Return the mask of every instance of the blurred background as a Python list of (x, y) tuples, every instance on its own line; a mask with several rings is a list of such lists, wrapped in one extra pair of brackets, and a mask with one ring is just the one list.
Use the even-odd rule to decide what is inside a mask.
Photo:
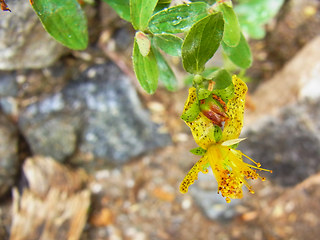
[[(184, 84), (185, 76), (179, 61), (174, 58), (169, 58), (179, 82), (179, 89), (171, 93), (161, 86), (153, 96), (145, 94), (135, 79), (131, 63), (131, 55), (134, 33), (132, 26), (123, 20), (103, 1), (97, 1), (85, 7), (89, 22), (90, 46), (84, 51), (72, 51), (59, 44), (46, 33), (28, 1), (6, 0), (12, 12), (0, 12), (0, 239), (22, 240), (27, 239), (73, 239), (148, 240), (194, 239), (305, 240), (318, 239), (320, 234), (320, 22), (320, 2), (316, 0), (286, 0), (275, 17), (265, 25), (266, 35), (258, 40), (250, 39), (254, 62), (245, 77), (250, 90), (246, 105), (245, 126), (241, 135), (248, 139), (240, 144), (240, 149), (267, 168), (273, 170), (273, 174), (265, 174), (267, 182), (256, 181), (251, 183), (256, 194), (246, 193), (242, 200), (232, 200), (229, 205), (217, 192), (217, 185), (212, 173), (200, 174), (198, 180), (185, 195), (179, 193), (180, 181), (199, 158), (188, 151), (196, 146), (188, 128), (180, 118), (189, 87)], [(212, 64), (221, 64), (222, 57), (216, 56)]]

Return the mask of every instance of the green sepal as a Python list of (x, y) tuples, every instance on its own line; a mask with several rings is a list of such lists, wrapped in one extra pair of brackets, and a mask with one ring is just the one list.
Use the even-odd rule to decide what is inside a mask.
[(187, 32), (195, 22), (207, 16), (208, 16), (207, 8), (208, 6), (207, 4), (202, 2), (197, 2), (199, 3), (184, 4), (168, 8), (161, 11), (152, 16), (149, 22), (148, 27), (150, 31), (154, 34), (160, 34), (169, 33), (173, 34), (178, 33)]
[(53, 1), (43, 0), (32, 0), (32, 6), (39, 18), (47, 32), (56, 40), (67, 47), (76, 50), (82, 50), (86, 48), (88, 44), (88, 39), (87, 20), (85, 14), (77, 0), (57, 0)]
[(220, 44), (223, 34), (224, 24), (223, 19), (221, 13), (214, 13), (202, 19), (193, 25), (187, 35), (183, 43), (182, 48), (182, 58), (183, 66), (186, 71), (190, 73), (197, 74), (201, 73), (204, 69), (205, 64), (214, 54), (218, 48)]
[(133, 65), (136, 76), (139, 82), (142, 87), (147, 93), (152, 94), (156, 91), (158, 83), (159, 73), (157, 62), (154, 54), (152, 49), (150, 49), (149, 53), (147, 56), (143, 56), (140, 52), (140, 50), (135, 37), (134, 41), (133, 56)]
[(191, 149), (190, 152), (195, 155), (202, 156), (206, 153), (206, 150), (200, 147), (196, 147), (198, 148)]

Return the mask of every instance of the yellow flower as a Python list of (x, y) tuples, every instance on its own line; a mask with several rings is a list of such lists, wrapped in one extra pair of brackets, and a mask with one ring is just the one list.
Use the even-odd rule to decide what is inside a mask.
[[(238, 143), (244, 139), (238, 139), (243, 125), (243, 118), (245, 101), (245, 97), (247, 90), (247, 86), (242, 80), (233, 75), (232, 81), (235, 88), (234, 97), (228, 101), (226, 109), (228, 119), (225, 123), (221, 138), (217, 143), (214, 136), (215, 127), (209, 119), (200, 112), (199, 116), (193, 121), (185, 122), (190, 128), (197, 144), (207, 152), (204, 155), (192, 168), (181, 183), (180, 188), (180, 193), (186, 193), (189, 187), (198, 177), (198, 172), (208, 173), (207, 169), (210, 165), (218, 183), (218, 193), (225, 197), (227, 202), (231, 202), (231, 198), (242, 198), (243, 194), (242, 187), (244, 184), (249, 190), (249, 192), (254, 193), (250, 185), (248, 184), (247, 179), (255, 179), (259, 178), (265, 180), (264, 178), (260, 177), (256, 170), (271, 171), (266, 169), (260, 168), (260, 164), (254, 161), (240, 151), (230, 147)], [(197, 101), (196, 94), (196, 88), (189, 88), (189, 95), (184, 108), (185, 113), (193, 102)], [(243, 156), (252, 161), (253, 165), (243, 162), (242, 158)]]

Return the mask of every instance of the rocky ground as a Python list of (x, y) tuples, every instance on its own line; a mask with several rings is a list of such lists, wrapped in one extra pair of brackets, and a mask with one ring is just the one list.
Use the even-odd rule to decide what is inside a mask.
[[(46, 236), (41, 239), (63, 239), (67, 236), (83, 240), (96, 239), (125, 240), (170, 239), (203, 239), (304, 240), (317, 239), (319, 235), (320, 195), (320, 124), (320, 81), (319, 24), (319, 2), (310, 0), (306, 1), (291, 0), (281, 14), (270, 26), (266, 40), (251, 42), (256, 62), (247, 74), (254, 80), (248, 84), (251, 90), (247, 103), (245, 126), (242, 136), (248, 139), (239, 145), (245, 153), (261, 163), (263, 167), (274, 170), (272, 174), (265, 174), (267, 182), (252, 182), (255, 194), (246, 193), (242, 200), (234, 200), (229, 204), (217, 193), (215, 180), (211, 173), (199, 175), (199, 180), (192, 186), (187, 194), (180, 194), (178, 188), (184, 176), (198, 158), (188, 151), (196, 146), (187, 127), (179, 118), (187, 95), (187, 88), (182, 86), (174, 94), (161, 88), (152, 97), (143, 93), (134, 79), (130, 65), (130, 46), (133, 34), (131, 29), (124, 21), (119, 21), (107, 5), (99, 1), (99, 7), (86, 9), (92, 25), (98, 28), (91, 28), (92, 45), (85, 52), (70, 52), (45, 36), (27, 3), (15, 4), (7, 1), (13, 11), (17, 13), (15, 20), (21, 37), (17, 38), (15, 30), (6, 31), (12, 20), (12, 16), (0, 20), (2, 42), (7, 44), (7, 48), (1, 48), (0, 99), (1, 112), (0, 117), (0, 239), (40, 239), (41, 233), (48, 229), (58, 229), (62, 235)], [(38, 43), (33, 56), (21, 55), (27, 49), (34, 49), (35, 37)], [(39, 233), (28, 238), (21, 237), (31, 231)], [(38, 34), (29, 39), (30, 33), (36, 30)], [(57, 219), (53, 225), (44, 219)], [(16, 44), (9, 44), (15, 37), (19, 40)]]

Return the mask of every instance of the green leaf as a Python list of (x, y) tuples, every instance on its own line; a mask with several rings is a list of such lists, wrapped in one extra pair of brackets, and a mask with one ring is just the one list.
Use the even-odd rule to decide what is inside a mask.
[(192, 2), (206, 2), (210, 5), (214, 4), (216, 1), (214, 0), (189, 0)]
[(184, 32), (188, 31), (194, 23), (208, 15), (207, 9), (208, 5), (202, 2), (197, 3), (185, 4), (168, 8), (163, 10), (152, 16), (149, 22), (149, 30), (154, 34), (172, 33), (172, 34)]
[(240, 40), (241, 31), (240, 30), (240, 25), (238, 21), (237, 17), (232, 7), (228, 6), (227, 4), (223, 3), (224, 4), (219, 4), (219, 8), (222, 13), (223, 13), (224, 23), (224, 28), (223, 41), (229, 46), (233, 47), (237, 46)]
[(228, 71), (224, 69), (219, 69), (221, 70), (216, 71), (213, 76), (212, 79), (215, 83), (212, 93), (218, 96), (226, 103), (234, 96), (234, 86), (232, 82), (232, 77)]
[(147, 29), (149, 19), (153, 13), (154, 10), (157, 4), (158, 0), (130, 0), (130, 14), (133, 27), (137, 30), (139, 30), (143, 31)]
[(193, 121), (197, 118), (200, 112), (199, 101), (197, 100), (195, 101), (194, 101), (190, 107), (181, 115), (181, 119), (188, 122)]
[[(240, 24), (244, 32), (248, 33), (252, 37), (256, 38), (260, 38), (264, 36), (263, 31), (262, 25), (268, 22), (277, 14), (284, 2), (284, 0), (267, 0), (269, 1), (261, 0), (249, 0), (239, 4), (234, 9), (237, 14)], [(254, 27), (259, 25), (259, 29)], [(255, 33), (252, 35), (250, 34)]]
[(173, 91), (177, 89), (177, 81), (175, 76), (172, 70), (165, 59), (164, 58), (158, 50), (154, 47), (152, 49), (155, 55), (157, 61), (159, 72), (159, 78), (160, 80), (169, 91)]
[(249, 22), (259, 24), (264, 24), (268, 22), (270, 20), (277, 14), (284, 2), (284, 0), (267, 0), (269, 1), (261, 0), (250, 0), (243, 3), (239, 4), (235, 7), (235, 11), (239, 17), (239, 21), (244, 22)]
[(212, 76), (216, 70), (217, 71), (219, 68), (217, 67), (209, 67), (205, 69), (202, 74), (203, 77), (208, 79), (212, 78)]
[(161, 3), (159, 1), (155, 8), (153, 14), (155, 14), (164, 9), (169, 7), (170, 4), (168, 3)]
[(222, 43), (222, 47), (224, 51), (230, 60), (235, 64), (241, 68), (243, 68), (245, 69), (250, 67), (252, 63), (252, 57), (250, 48), (243, 34), (241, 34), (241, 36), (239, 44), (235, 47), (230, 47), (224, 43)]
[(194, 75), (193, 74), (189, 74), (186, 78), (185, 76), (184, 83), (185, 85), (190, 86), (193, 84)]
[(166, 53), (172, 56), (181, 56), (181, 48), (183, 41), (182, 39), (172, 34), (155, 34), (153, 40), (154, 40), (154, 44)]
[(138, 80), (143, 89), (148, 93), (151, 94), (155, 92), (157, 88), (158, 83), (159, 73), (156, 59), (152, 50), (151, 48), (150, 51), (148, 55), (144, 57), (140, 52), (139, 46), (138, 45), (136, 39), (134, 40), (133, 59), (133, 64), (135, 73)]
[(265, 37), (266, 33), (265, 29), (263, 25), (251, 24), (248, 23), (242, 27), (243, 31), (247, 33), (250, 37), (250, 38), (257, 39), (263, 39)]
[(220, 44), (223, 34), (224, 24), (223, 19), (221, 13), (215, 13), (204, 18), (193, 25), (186, 37), (183, 43), (182, 48), (182, 59), (184, 68), (187, 72), (195, 74), (200, 73), (204, 70), (204, 66), (207, 61), (212, 57), (218, 48)]
[(231, 85), (232, 85), (232, 77), (228, 71), (224, 69), (220, 69), (220, 70), (214, 72), (211, 79), (212, 80), (215, 82), (214, 89), (224, 89)]
[(86, 48), (88, 44), (88, 39), (87, 22), (86, 17), (77, 0), (57, 0), (53, 1), (43, 0), (34, 0), (32, 6), (42, 23), (47, 32), (56, 40), (66, 46), (72, 49), (78, 50), (82, 50)]
[(159, 4), (170, 4), (172, 0), (159, 0), (158, 3)]
[(130, 5), (129, 0), (103, 0), (112, 7), (122, 19), (123, 19), (130, 22), (131, 21), (130, 12)]
[(196, 147), (198, 148), (191, 149), (190, 152), (195, 155), (202, 156), (206, 153), (206, 150), (200, 147)]

